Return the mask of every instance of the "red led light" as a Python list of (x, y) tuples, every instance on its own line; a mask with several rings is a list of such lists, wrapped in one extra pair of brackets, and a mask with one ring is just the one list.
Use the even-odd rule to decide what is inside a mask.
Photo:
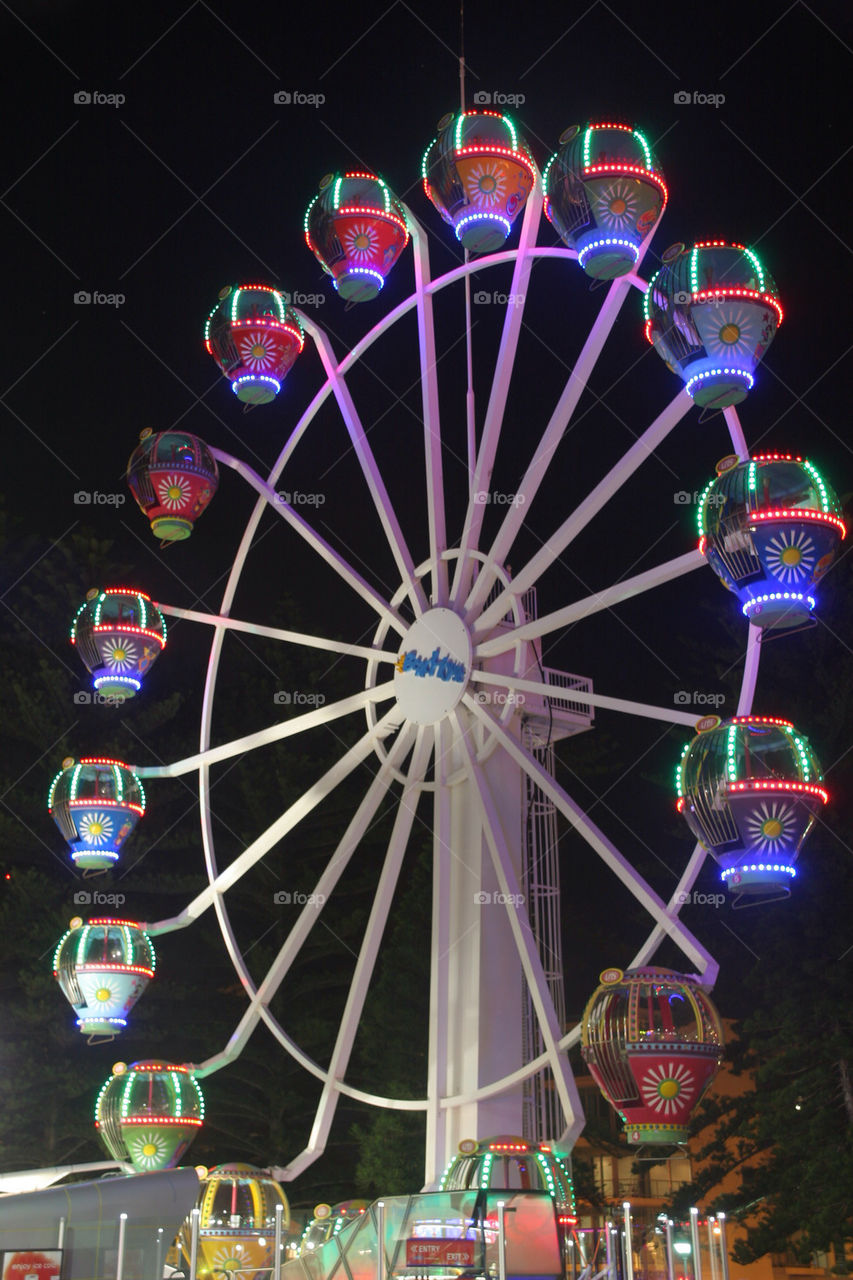
[(778, 791), (791, 792), (818, 796), (824, 803), (828, 802), (828, 792), (824, 789), (812, 784), (774, 780), (749, 779), (742, 782), (728, 782), (727, 791)]
[(82, 765), (95, 765), (116, 766), (120, 768), (128, 768), (123, 762), (109, 758), (81, 758), (79, 762)]
[[(88, 799), (73, 799), (65, 802), (70, 809), (83, 808), (90, 808), (94, 806), (107, 808), (112, 807), (129, 810), (142, 816), (144, 812), (144, 807), (138, 804), (124, 800), (115, 800), (99, 797), (92, 797)], [(98, 850), (91, 850), (92, 853)]]
[(586, 166), (583, 169), (583, 176), (604, 173), (623, 173), (636, 174), (649, 180), (659, 187), (668, 202), (668, 189), (660, 175), (642, 165), (638, 165), (619, 161)]
[[(75, 965), (75, 972), (80, 973), (90, 972), (99, 973), (105, 971), (138, 974), (152, 979), (154, 973), (154, 969), (140, 966), (91, 962), (93, 963), (79, 964)], [(54, 970), (55, 975), (58, 970)]]
[[(120, 1125), (145, 1125), (153, 1127), (158, 1127), (163, 1125), (172, 1126), (179, 1126), (186, 1125), (196, 1127), (201, 1127), (203, 1123), (200, 1118), (188, 1116), (173, 1117), (165, 1116), (154, 1117), (146, 1116), (123, 1116), (120, 1121)], [(100, 1121), (96, 1121), (96, 1127), (100, 1127)]]
[(781, 324), (783, 319), (783, 310), (778, 300), (771, 295), (742, 287), (727, 287), (718, 289), (695, 292), (691, 295), (693, 302), (730, 297), (744, 297), (762, 301), (776, 310), (778, 317), (778, 323)]
[(588, 126), (592, 130), (603, 129), (624, 131), (633, 135), (634, 131), (630, 125), (611, 123), (595, 123)]
[(731, 724), (772, 724), (781, 726), (790, 729), (794, 728), (793, 723), (783, 719), (750, 715), (748, 716), (737, 716), (732, 718)]
[(774, 520), (805, 520), (828, 524), (838, 528), (843, 540), (846, 536), (846, 527), (842, 520), (835, 515), (804, 508), (793, 508), (749, 512), (749, 519), (761, 521)]
[(699, 540), (698, 547), (699, 552), (704, 555), (707, 543), (707, 539), (705, 535), (702, 535)]
[(681, 813), (683, 811), (685, 802), (685, 798), (683, 796), (678, 798), (676, 806), (677, 812)]
[(135, 595), (139, 596), (144, 600), (150, 603), (150, 597), (145, 593), (135, 588), (107, 588), (101, 593), (105, 595), (114, 595), (118, 594)]
[(123, 926), (140, 929), (141, 927), (138, 922), (128, 920), (111, 918), (93, 918), (87, 922), (90, 926), (94, 925), (109, 926)]
[(753, 456), (752, 461), (756, 462), (779, 461), (779, 460), (786, 461), (802, 462), (801, 456), (794, 456), (789, 454), (771, 453), (758, 454)]
[[(165, 640), (162, 635), (147, 628), (121, 622), (117, 622), (113, 624), (103, 623), (93, 628), (93, 634), (105, 633), (110, 632), (114, 633), (143, 635), (160, 643), (161, 649), (165, 646)], [(71, 637), (72, 643), (76, 643), (75, 637)]]

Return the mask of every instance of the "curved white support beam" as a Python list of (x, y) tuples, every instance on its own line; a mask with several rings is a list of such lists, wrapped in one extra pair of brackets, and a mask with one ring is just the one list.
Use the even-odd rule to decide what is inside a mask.
[(673, 941), (699, 968), (703, 974), (715, 964), (708, 952), (668, 909), (664, 903), (619, 851), (547, 772), (497, 720), (493, 718), (473, 696), (467, 693), (463, 697), (463, 702), (499, 740), (507, 752), (536, 783), (583, 838)]
[(394, 680), (363, 690), (349, 697), (270, 726), (260, 731), (201, 752), (170, 764), (159, 766), (129, 766), (140, 778), (175, 777), (247, 752), (319, 726), (361, 709), (370, 702), (381, 702), (394, 696)]
[(534, 260), (531, 252), (535, 246), (542, 210), (542, 187), (539, 172), (534, 170), (534, 185), (527, 200), (509, 295), (515, 302), (507, 303), (502, 334), (477, 458), (451, 591), (451, 601), (465, 598), (473, 566), (468, 554), (478, 546), (485, 508), (483, 504), (475, 501), (475, 495), (489, 487), (508, 396), (511, 375), (523, 320), (524, 310)]
[[(548, 467), (579, 402), (597, 360), (631, 288), (631, 282), (622, 277), (612, 282), (596, 319), (571, 372), (534, 455), (516, 491), (516, 501), (510, 505), (488, 553), (488, 564), (503, 565), (534, 500)], [(493, 575), (485, 570), (480, 572), (465, 604), (468, 613), (479, 607), (492, 587)]]
[(408, 207), (404, 206), (412, 237), (416, 288), (419, 358), (423, 413), (427, 511), (430, 563), (435, 566), (432, 587), (432, 604), (444, 606), (447, 601), (447, 565), (442, 556), (447, 547), (445, 504), (437, 365), (432, 294), (428, 290), (431, 280), (427, 233)]
[(558, 701), (563, 697), (594, 706), (669, 723), (694, 727), (698, 718), (695, 713), (681, 711), (674, 707), (662, 707), (609, 696), (582, 689), (568, 689), (560, 686), (487, 671), (473, 670), (470, 678), (475, 683), (511, 689), (518, 692), (535, 694)]
[(372, 753), (375, 740), (391, 728), (394, 716), (398, 714), (395, 704), (377, 724), (375, 728), (367, 732), (328, 770), (296, 801), (199, 894), (193, 899), (179, 916), (151, 925), (144, 925), (147, 932), (156, 935), (185, 927), (200, 916), (277, 843), (303, 819)]
[(432, 734), (422, 725), (418, 729), (410, 773), (410, 782), (404, 789), (400, 799), (382, 870), (363, 938), (323, 1089), (307, 1146), (286, 1168), (285, 1179), (295, 1178), (320, 1156), (325, 1149), (340, 1094), (338, 1084), (347, 1070), (353, 1044), (390, 910), (421, 793), (421, 784), (431, 755)]
[(760, 627), (750, 623), (748, 632), (746, 656), (739, 700), (736, 714), (739, 716), (750, 715), (756, 687), (763, 633)]
[(310, 524), (287, 503), (281, 500), (270, 484), (264, 481), (245, 462), (211, 446), (210, 451), (218, 461), (232, 468), (264, 498), (271, 508), (296, 530), (327, 564), (339, 574), (355, 592), (369, 603), (383, 619), (387, 621), (402, 635), (408, 628), (408, 624), (402, 620), (384, 599), (314, 530)]
[(329, 340), (323, 329), (300, 312), (300, 318), (305, 330), (313, 340), (332, 388), (393, 557), (401, 580), (405, 586), (415, 612), (418, 616), (428, 607), (423, 589), (414, 572), (414, 562), (405, 540), (391, 500), (379, 470), (348, 387), (339, 368)]
[(474, 625), (475, 633), (481, 634), (495, 625), (509, 611), (511, 595), (518, 596), (528, 590), (562, 553), (565, 549), (666, 437), (694, 404), (686, 390), (682, 390), (670, 404), (634, 443), (621, 459), (588, 495), (547, 541), (513, 580), (511, 590), (504, 590), (483, 613)]
[[(227, 1065), (241, 1054), (262, 1016), (262, 1008), (268, 1007), (319, 919), (325, 905), (371, 824), (379, 807), (386, 795), (395, 770), (402, 762), (415, 736), (414, 731), (407, 727), (397, 736), (389, 752), (387, 761), (378, 770), (329, 861), (300, 912), (277, 956), (251, 998), (249, 1005), (223, 1051), (207, 1060), (198, 1068), (196, 1074), (205, 1076)], [(276, 1022), (278, 1030), (274, 1033), (282, 1044), (285, 1033)]]
[[(512, 629), (502, 631), (491, 638), (476, 644), (474, 651), (478, 660), (504, 652), (512, 648), (516, 643), (535, 639), (577, 622), (583, 618), (613, 606), (691, 571), (706, 566), (706, 560), (697, 548), (677, 558), (619, 582), (560, 609)], [(511, 601), (519, 595), (516, 578), (510, 590), (501, 598)]]
[(554, 1005), (513, 865), (505, 833), (486, 778), (475, 765), (472, 750), (456, 711), (451, 711), (450, 719), (455, 729), (466, 772), (480, 811), (484, 834), (499, 887), (503, 895), (511, 931), (538, 1022), (548, 1064), (552, 1072), (561, 1107), (566, 1118), (570, 1142), (574, 1142), (584, 1126), (584, 1114), (577, 1087), (566, 1057), (559, 1052), (560, 1029)]
[(272, 639), (333, 653), (370, 660), (396, 662), (398, 653), (365, 646), (355, 645), (298, 632), (237, 620), (226, 616), (210, 614), (155, 602), (158, 609), (163, 613), (177, 618)]

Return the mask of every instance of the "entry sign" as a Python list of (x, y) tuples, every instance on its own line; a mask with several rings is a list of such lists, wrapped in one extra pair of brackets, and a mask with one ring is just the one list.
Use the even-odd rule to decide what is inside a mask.
[(434, 1238), (407, 1238), (406, 1245), (406, 1266), (448, 1266), (471, 1267), (475, 1261), (475, 1241), (462, 1239)]

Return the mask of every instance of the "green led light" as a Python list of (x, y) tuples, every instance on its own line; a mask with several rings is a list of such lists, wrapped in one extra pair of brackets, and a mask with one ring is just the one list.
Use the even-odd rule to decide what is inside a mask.
[(654, 283), (660, 273), (660, 268), (650, 279), (645, 293), (643, 296), (643, 308), (644, 318), (647, 323), (651, 320), (650, 308)]
[(633, 134), (634, 138), (638, 141), (644, 152), (645, 156), (646, 166), (648, 170), (652, 171), (654, 167), (650, 148), (646, 139), (641, 131), (634, 129)]
[(819, 492), (822, 506), (824, 513), (829, 513), (831, 509), (826, 484), (815, 466), (807, 459), (802, 464), (812, 477), (816, 484)]
[(695, 245), (691, 251), (689, 267), (691, 292), (695, 294), (699, 292), (698, 279), (698, 266), (699, 250)]
[(698, 508), (697, 519), (698, 530), (700, 535), (707, 533), (707, 527), (704, 518), (707, 504), (707, 500), (715, 481), (713, 478), (706, 486), (700, 497)]
[(756, 476), (757, 470), (755, 461), (750, 460), (747, 476), (747, 484), (749, 492), (755, 492), (756, 488)]
[(749, 258), (755, 268), (758, 281), (758, 291), (763, 293), (765, 290), (765, 278), (763, 269), (759, 259), (752, 249), (744, 247), (743, 253)]

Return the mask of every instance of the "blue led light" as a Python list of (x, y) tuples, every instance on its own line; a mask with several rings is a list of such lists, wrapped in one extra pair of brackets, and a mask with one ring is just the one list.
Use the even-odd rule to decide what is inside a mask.
[(590, 242), (578, 253), (578, 262), (582, 268), (592, 252), (598, 249), (614, 246), (628, 250), (636, 263), (639, 253), (639, 249), (633, 241), (627, 239), (614, 237), (601, 237)]
[[(380, 290), (384, 285), (385, 281), (383, 276), (377, 271), (370, 268), (351, 266), (347, 266), (344, 277), (348, 278), (353, 275), (359, 275), (368, 277), (374, 281)], [(339, 281), (334, 278), (333, 283), (336, 290), (339, 290)]]
[(458, 240), (462, 239), (460, 232), (471, 223), (480, 222), (499, 224), (504, 230), (506, 237), (511, 233), (511, 223), (507, 218), (495, 213), (476, 212), (464, 216), (455, 224), (455, 232)]
[(267, 375), (245, 375), (231, 382), (232, 389), (234, 393), (239, 395), (239, 387), (246, 385), (254, 385), (260, 383), (270, 386), (277, 395), (281, 388), (281, 383), (276, 379)]
[(720, 878), (724, 881), (736, 874), (760, 872), (769, 872), (785, 874), (793, 878), (797, 875), (795, 867), (778, 864), (750, 864), (733, 866), (722, 871)]
[(816, 601), (814, 597), (802, 593), (792, 592), (774, 592), (765, 594), (749, 599), (742, 607), (743, 614), (748, 617), (760, 606), (765, 603), (774, 601), (785, 600), (807, 604), (809, 610), (814, 609)]
[(134, 690), (139, 691), (142, 686), (141, 680), (129, 676), (113, 675), (106, 675), (94, 678), (93, 685), (94, 689), (99, 689), (105, 684), (113, 685), (116, 684), (124, 684), (132, 687)]
[(749, 391), (754, 385), (754, 378), (747, 370), (730, 367), (721, 367), (705, 371), (694, 376), (686, 383), (686, 391), (692, 396), (694, 387), (706, 380), (714, 377), (734, 375), (744, 380)]

